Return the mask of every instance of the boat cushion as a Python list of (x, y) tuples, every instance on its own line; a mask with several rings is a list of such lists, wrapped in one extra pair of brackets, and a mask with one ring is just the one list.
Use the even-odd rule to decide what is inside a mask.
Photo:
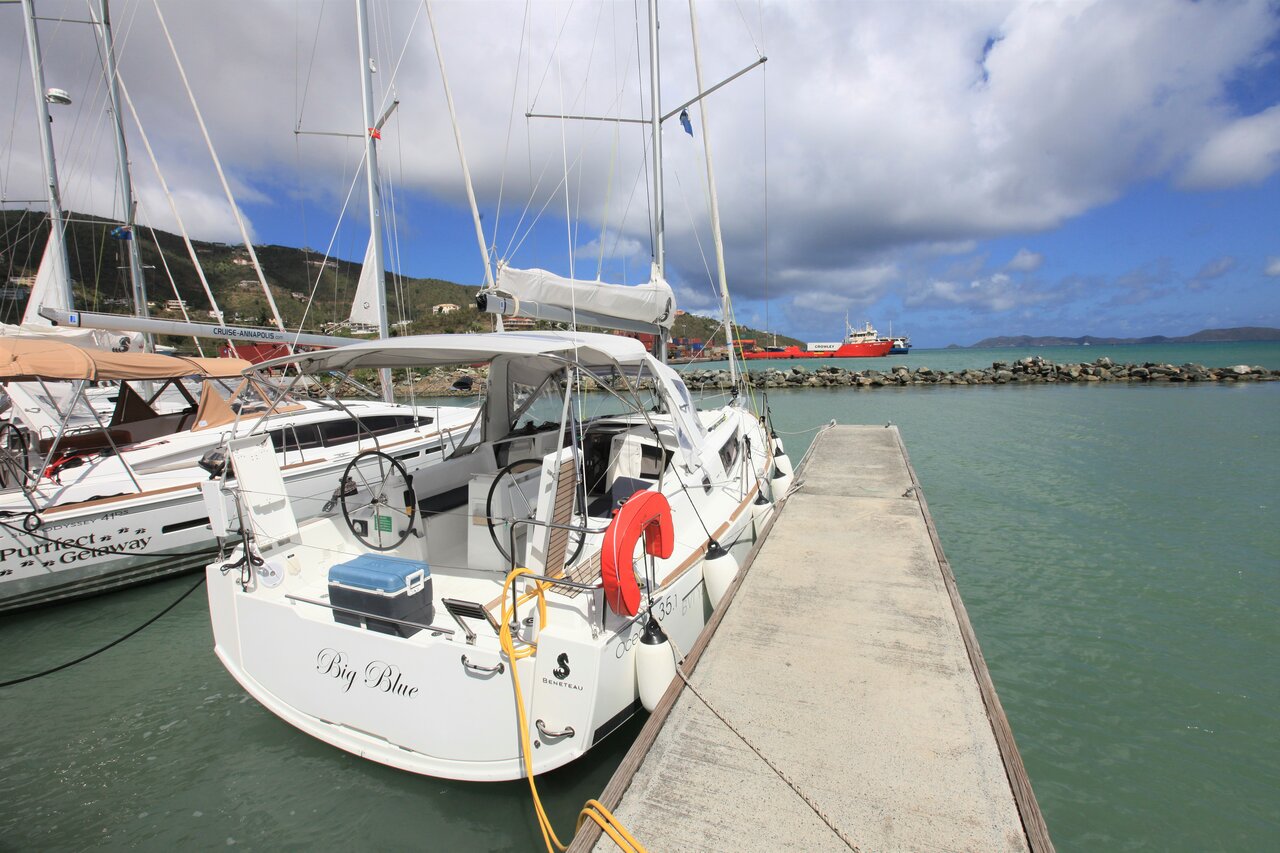
[(352, 560), (332, 566), (329, 571), (328, 582), (384, 594), (415, 593), (431, 575), (428, 563), (411, 559), (381, 554), (365, 553)]

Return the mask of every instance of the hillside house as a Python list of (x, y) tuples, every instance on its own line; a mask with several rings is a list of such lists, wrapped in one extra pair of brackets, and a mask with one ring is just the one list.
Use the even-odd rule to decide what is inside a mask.
[(503, 317), (503, 328), (508, 331), (515, 330), (530, 330), (534, 328), (535, 322), (533, 318), (525, 317)]
[(438, 315), (444, 315), (453, 313), (460, 310), (460, 305), (449, 303), (441, 303), (433, 306), (432, 313)]

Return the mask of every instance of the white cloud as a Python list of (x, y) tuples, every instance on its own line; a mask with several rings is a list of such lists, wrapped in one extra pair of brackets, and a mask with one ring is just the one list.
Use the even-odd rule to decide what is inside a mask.
[(972, 280), (966, 283), (946, 280), (932, 280), (913, 287), (906, 300), (906, 306), (913, 308), (959, 306), (994, 312), (1005, 312), (1020, 306), (1043, 302), (1046, 298), (1044, 294), (1020, 287), (1011, 277), (1001, 271), (986, 277)]
[(582, 259), (597, 260), (601, 257), (601, 243), (604, 250), (603, 256), (605, 260), (622, 259), (634, 259), (648, 256), (648, 246), (637, 239), (614, 233), (605, 235), (603, 239), (595, 238), (577, 247), (574, 253), (576, 258)]
[[(1075, 1), (1069, 4), (962, 2), (942, 4), (923, 17), (913, 4), (778, 2), (744, 13), (734, 4), (702, 4), (704, 78), (719, 81), (752, 61), (758, 43), (771, 61), (711, 96), (709, 109), (730, 277), (736, 296), (764, 296), (767, 242), (769, 296), (826, 293), (855, 308), (902, 289), (911, 258), (971, 254), (980, 239), (1049, 229), (1123, 194), (1130, 185), (1178, 174), (1195, 186), (1254, 180), (1275, 167), (1278, 107), (1242, 120), (1233, 113), (1225, 85), (1257, 62), (1280, 28), (1274, 5), (1264, 0), (1222, 3)], [(650, 246), (647, 175), (639, 161), (645, 132), (630, 126), (525, 119), (524, 111), (644, 114), (630, 6), (534, 4), (520, 56), (525, 4), (514, 2), (436, 3), (435, 14), (487, 234), (503, 258), (549, 264), (526, 235), (532, 221), (564, 223), (566, 206), (583, 229), (622, 234), (616, 254), (644, 258)], [(308, 242), (322, 246), (352, 186), (347, 216), (359, 225), (364, 209), (360, 139), (294, 135), (294, 131), (362, 132), (351, 9), (346, 5), (228, 0), (217, 4), (161, 5), (229, 176), (266, 214), (297, 223), (306, 200)], [(382, 170), (400, 205), (415, 194), (443, 199), (463, 222), (467, 215), (457, 156), (421, 3), (373, 4), (379, 107), (394, 91), (401, 104), (383, 131)], [(230, 240), (236, 233), (151, 6), (143, 3), (116, 13), (122, 72), (195, 237)], [(110, 151), (90, 29), (41, 24), (49, 84), (72, 89), (78, 107), (57, 113), (55, 132), (70, 208), (106, 215), (114, 208)], [(668, 250), (675, 280), (704, 281), (703, 251), (709, 255), (701, 126), (694, 108), (694, 140), (675, 127), (665, 133)], [(981, 264), (907, 291), (910, 299), (995, 310), (1041, 297), (983, 272)], [(38, 197), (40, 181), (25, 63), (19, 63), (19, 110), (0, 123), (16, 128), (3, 190), (9, 198)], [(664, 6), (663, 101), (678, 104), (695, 88), (684, 12)], [(135, 133), (130, 129), (131, 153), (148, 217), (160, 227), (173, 227)], [(22, 27), (0, 27), (0, 56), (23, 56)], [(44, 0), (41, 15), (84, 17), (83, 2)], [(1034, 273), (1039, 254), (1022, 250), (1005, 269)], [(419, 224), (425, 258), (457, 247), (431, 243), (431, 227)], [(0, 19), (16, 21), (17, 7), (0, 9)], [(569, 163), (569, 191), (560, 183)]]
[(1034, 272), (1040, 268), (1044, 261), (1044, 254), (1034, 252), (1022, 247), (1006, 265), (1005, 270), (1020, 272)]
[(1268, 258), (1264, 271), (1265, 276), (1276, 277), (1280, 276), (1280, 256), (1273, 256)]
[(1189, 290), (1203, 290), (1210, 282), (1221, 278), (1235, 268), (1236, 264), (1235, 258), (1230, 256), (1221, 256), (1205, 263), (1188, 284)]
[(1194, 155), (1179, 180), (1183, 186), (1195, 189), (1219, 189), (1245, 184), (1258, 184), (1280, 168), (1280, 104), (1261, 113), (1239, 119), (1216, 130)]

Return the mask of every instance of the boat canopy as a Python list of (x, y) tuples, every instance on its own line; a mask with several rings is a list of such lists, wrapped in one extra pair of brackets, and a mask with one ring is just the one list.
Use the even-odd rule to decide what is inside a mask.
[(480, 309), (496, 314), (527, 317), (552, 322), (575, 322), (583, 325), (639, 332), (658, 333), (672, 328), (675, 318), (675, 299), (671, 286), (653, 269), (649, 283), (631, 286), (565, 278), (541, 269), (518, 269), (503, 265), (499, 267), (497, 278), (493, 288), (480, 291)]
[(121, 353), (86, 349), (60, 341), (19, 338), (0, 338), (0, 381), (81, 380), (158, 380), (191, 377), (219, 379), (240, 377), (252, 365), (245, 360), (233, 358), (192, 358), (130, 352)]
[(257, 365), (256, 370), (268, 370), (295, 363), (302, 373), (347, 372), (358, 369), (422, 367), (483, 363), (491, 364), (483, 432), (487, 440), (500, 439), (507, 434), (519, 401), (512, 383), (534, 388), (552, 374), (564, 370), (566, 360), (599, 375), (619, 371), (652, 378), (673, 419), (682, 461), (690, 468), (695, 462), (705, 431), (695, 412), (690, 394), (676, 371), (656, 360), (637, 339), (601, 333), (536, 331), (526, 332), (426, 335), (363, 342), (333, 349), (286, 356)]

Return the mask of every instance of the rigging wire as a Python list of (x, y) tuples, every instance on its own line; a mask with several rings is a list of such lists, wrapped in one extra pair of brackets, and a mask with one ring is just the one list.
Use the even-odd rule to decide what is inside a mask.
[(284, 323), (280, 315), (251, 241), (238, 205), (235, 201), (218, 156), (214, 148), (202, 115), (164, 17), (157, 0), (151, 0), (187, 94), (211, 157), (247, 250), (278, 329), (282, 331), (287, 331)]
[[(190, 321), (185, 302), (178, 291), (177, 285), (155, 231), (148, 221), (146, 227), (156, 248), (156, 252), (160, 260), (166, 276), (171, 286), (175, 297), (178, 301), (181, 312), (185, 321)], [(192, 335), (192, 340), (200, 356), (205, 356), (199, 336)], [(136, 232), (133, 239), (137, 239)]]
[(123, 79), (119, 79), (120, 92), (138, 131), (141, 140), (151, 162), (162, 190), (183, 240), (196, 273), (211, 307), (217, 314), (218, 323), (225, 323), (223, 314), (214, 296), (202, 266), (171, 192), (161, 170), (148, 136), (141, 122), (130, 95), (128, 88)]
[(524, 15), (522, 21), (521, 35), (516, 58), (516, 70), (513, 81), (513, 88), (506, 137), (504, 144), (502, 166), (500, 174), (497, 202), (489, 249), (491, 257), (487, 259), (490, 264), (497, 259), (491, 256), (496, 253), (496, 244), (503, 203), (508, 159), (514, 124), (516, 99), (518, 94), (520, 77), (520, 60), (525, 51), (525, 43), (531, 0), (526, 0)]
[(719, 299), (713, 274), (699, 234), (698, 229), (688, 197), (684, 192), (678, 168), (673, 167), (672, 171), (677, 187), (680, 191), (680, 196), (689, 218), (691, 228), (707, 277), (707, 283), (711, 290), (713, 299)]

